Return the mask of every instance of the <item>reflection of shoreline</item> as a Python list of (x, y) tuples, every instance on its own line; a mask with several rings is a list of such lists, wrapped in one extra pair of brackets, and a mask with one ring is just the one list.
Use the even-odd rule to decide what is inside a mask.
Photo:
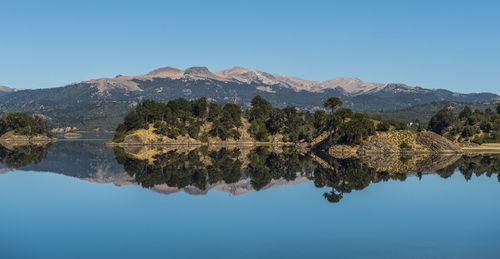
[(5, 174), (16, 170), (8, 168), (3, 168), (1, 169), (0, 170), (0, 174)]
[[(117, 186), (139, 186), (163, 194), (183, 192), (193, 195), (203, 195), (213, 190), (236, 195), (312, 181), (317, 188), (327, 187), (333, 190), (323, 196), (332, 202), (337, 202), (347, 193), (357, 190), (361, 190), (372, 184), (392, 180), (404, 181), (407, 177), (416, 176), (421, 177), (425, 173), (438, 174), (445, 179), (459, 170), (467, 180), (474, 175), (485, 175), (490, 176), (500, 171), (500, 155), (484, 155), (468, 153), (462, 154), (429, 154), (425, 156), (403, 156), (391, 154), (375, 155), (364, 158), (336, 158), (326, 154), (300, 153), (291, 147), (263, 146), (252, 148), (222, 147), (208, 146), (203, 148), (185, 147), (177, 149), (170, 147), (128, 149), (136, 153), (130, 154), (119, 148), (114, 150), (104, 146), (103, 142), (81, 141), (62, 141), (57, 143), (50, 150), (28, 149), (21, 149), (19, 154), (11, 150), (0, 152), (2, 163), (8, 162), (19, 169), (12, 170), (5, 168), (0, 169), (0, 173), (7, 173), (13, 171), (36, 171), (57, 173), (96, 183), (111, 183)], [(32, 164), (26, 165), (18, 160), (19, 156)]]

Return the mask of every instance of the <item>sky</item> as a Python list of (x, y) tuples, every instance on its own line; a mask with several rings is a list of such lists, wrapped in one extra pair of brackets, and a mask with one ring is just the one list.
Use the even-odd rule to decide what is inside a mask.
[(144, 74), (159, 67), (168, 66), (184, 69), (193, 66), (206, 66), (212, 71), (238, 66), (312, 80), (325, 80), (335, 77), (355, 77), (365, 81), (386, 83), (397, 82), (428, 88), (441, 88), (465, 93), (486, 91), (500, 94), (500, 84), (497, 78), (500, 72), (500, 1), (296, 1), (125, 1), (10, 1), (0, 0), (0, 85), (16, 88), (41, 88), (54, 87), (95, 78)]

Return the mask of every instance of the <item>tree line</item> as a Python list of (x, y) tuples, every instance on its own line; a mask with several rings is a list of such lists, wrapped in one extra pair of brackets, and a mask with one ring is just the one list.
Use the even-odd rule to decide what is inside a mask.
[(445, 108), (440, 110), (434, 115), (432, 116), (428, 126), (429, 130), (444, 136), (451, 140), (461, 142), (467, 141), (479, 144), (486, 143), (496, 143), (500, 142), (500, 103), (498, 103), (496, 107), (496, 112), (489, 108), (485, 109), (484, 111), (477, 109), (473, 111), (469, 106), (465, 106), (463, 110), (456, 116), (448, 109)]
[[(336, 144), (357, 145), (377, 131), (387, 131), (391, 129), (402, 130), (407, 128), (406, 123), (393, 120), (387, 121), (376, 115), (371, 116), (364, 112), (353, 112), (350, 108), (342, 108), (343, 102), (338, 97), (330, 97), (324, 102), (324, 106), (329, 112), (319, 109), (312, 112), (308, 110), (299, 111), (295, 107), (289, 106), (282, 108), (274, 107), (266, 100), (260, 96), (255, 96), (250, 103), (250, 107), (245, 112), (240, 105), (230, 103), (223, 105), (211, 102), (205, 97), (189, 101), (183, 98), (179, 98), (165, 103), (148, 100), (142, 102), (131, 112), (125, 117), (124, 122), (117, 127), (114, 141), (121, 142), (125, 136), (140, 128), (147, 128), (152, 124), (155, 129), (155, 133), (175, 139), (180, 135), (188, 135), (192, 138), (205, 142), (210, 137), (218, 137), (222, 140), (241, 138), (244, 119), (248, 121), (248, 133), (255, 141), (268, 142), (271, 136), (279, 136), (282, 142), (311, 142), (317, 137), (325, 133), (330, 136), (326, 141), (330, 144)], [(210, 125), (209, 129), (202, 131), (201, 127)]]
[(0, 136), (10, 131), (13, 131), (18, 134), (30, 136), (39, 135), (52, 135), (48, 128), (46, 120), (42, 116), (36, 115), (32, 116), (25, 113), (17, 112), (12, 113), (8, 113), (4, 115), (0, 116)]
[[(190, 186), (194, 186), (201, 190), (207, 190), (211, 185), (223, 182), (228, 184), (237, 182), (248, 177), (254, 190), (261, 190), (273, 180), (283, 179), (291, 182), (300, 176), (308, 177), (319, 188), (329, 187), (329, 191), (323, 193), (324, 198), (330, 202), (338, 202), (347, 194), (355, 190), (363, 190), (371, 184), (392, 180), (403, 181), (407, 179), (407, 173), (380, 171), (370, 166), (364, 160), (357, 158), (338, 159), (329, 156), (323, 157), (330, 166), (326, 168), (314, 160), (307, 154), (300, 154), (290, 147), (286, 147), (280, 153), (272, 152), (267, 146), (260, 146), (251, 150), (246, 157), (241, 156), (241, 150), (222, 148), (216, 151), (210, 150), (206, 146), (185, 153), (173, 151), (156, 155), (153, 163), (143, 160), (136, 159), (124, 152), (122, 148), (114, 148), (116, 158), (119, 164), (123, 164), (126, 172), (145, 188), (152, 188), (158, 185), (165, 184), (171, 187), (184, 188)], [(465, 155), (453, 164), (436, 172), (442, 177), (447, 178), (458, 171), (468, 180), (474, 175), (478, 176), (485, 175), (489, 177), (496, 176), (500, 183), (500, 155), (481, 155), (472, 157)], [(420, 179), (422, 174), (418, 173)]]

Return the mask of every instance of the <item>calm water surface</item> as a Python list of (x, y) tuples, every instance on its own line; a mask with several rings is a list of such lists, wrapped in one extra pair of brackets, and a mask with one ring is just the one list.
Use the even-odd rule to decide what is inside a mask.
[[(170, 151), (158, 157), (154, 165), (104, 146), (99, 141), (71, 141), (58, 143), (48, 149), (0, 150), (0, 258), (132, 258), (194, 258), (198, 257), (239, 258), (323, 257), (330, 258), (362, 257), (459, 258), (500, 258), (499, 242), (500, 184), (498, 178), (500, 155), (465, 156), (448, 161), (434, 172), (398, 173), (383, 167), (372, 169), (365, 161), (322, 157), (316, 158), (288, 150), (275, 153), (268, 150), (210, 150)], [(400, 159), (402, 166), (412, 164), (411, 160)], [(441, 163), (450, 158), (432, 160)]]

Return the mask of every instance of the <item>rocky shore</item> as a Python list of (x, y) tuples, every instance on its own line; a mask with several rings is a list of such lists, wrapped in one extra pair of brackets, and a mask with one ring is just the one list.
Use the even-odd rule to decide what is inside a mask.
[(16, 134), (14, 131), (10, 131), (0, 136), (0, 145), (1, 145), (8, 148), (9, 147), (26, 146), (31, 145), (40, 146), (55, 142), (58, 140), (56, 138), (52, 138), (44, 135), (39, 135), (29, 136)]
[(340, 158), (345, 157), (359, 156), (361, 157), (380, 156), (380, 154), (384, 154), (389, 157), (392, 154), (411, 156), (411, 155), (435, 153), (461, 153), (462, 149), (459, 145), (435, 133), (429, 131), (417, 132), (405, 130), (403, 131), (379, 132), (370, 138), (361, 145), (353, 146), (335, 145), (329, 148), (328, 153), (334, 157)]

